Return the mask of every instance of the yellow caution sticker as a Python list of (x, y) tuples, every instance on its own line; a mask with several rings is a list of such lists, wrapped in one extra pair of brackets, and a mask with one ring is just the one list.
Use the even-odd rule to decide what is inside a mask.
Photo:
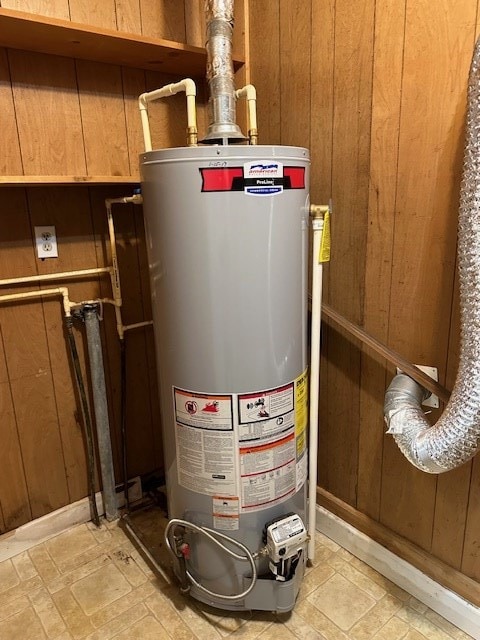
[(308, 382), (307, 369), (305, 372), (295, 380), (295, 423), (296, 437), (297, 459), (301, 457), (306, 448), (306, 437), (307, 415)]
[(323, 220), (323, 230), (320, 244), (319, 255), (318, 261), (322, 263), (330, 261), (331, 234), (330, 231), (330, 212), (329, 210), (325, 212)]

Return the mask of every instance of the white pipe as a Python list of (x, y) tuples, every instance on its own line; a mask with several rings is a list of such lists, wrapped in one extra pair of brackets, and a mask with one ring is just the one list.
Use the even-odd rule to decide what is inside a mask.
[(237, 99), (245, 97), (247, 101), (248, 113), (248, 136), (250, 145), (256, 145), (258, 140), (257, 118), (256, 109), (256, 90), (253, 84), (249, 84), (235, 91), (235, 95)]
[(124, 333), (126, 331), (133, 330), (153, 325), (153, 321), (145, 321), (141, 322), (135, 323), (128, 325), (123, 325), (123, 329)]
[(187, 101), (187, 138), (189, 146), (195, 146), (197, 142), (197, 132), (196, 109), (195, 98), (196, 100), (196, 85), (192, 79), (187, 78), (175, 83), (168, 84), (159, 89), (141, 94), (138, 99), (142, 125), (145, 149), (147, 152), (152, 150), (152, 145), (149, 121), (148, 116), (148, 103), (158, 99), (171, 96), (183, 91), (185, 92)]
[(13, 294), (0, 295), (0, 303), (5, 302), (20, 301), (42, 297), (62, 295), (64, 311), (66, 317), (71, 316), (71, 308), (78, 303), (72, 303), (69, 299), (69, 293), (67, 287), (58, 287), (58, 288), (39, 290), (24, 292)]
[(111, 198), (105, 200), (110, 247), (112, 264), (110, 271), (111, 275), (111, 280), (112, 292), (114, 300), (117, 330), (120, 340), (123, 340), (124, 334), (124, 327), (121, 313), (122, 301), (120, 279), (120, 275), (116, 247), (116, 238), (112, 210), (112, 204), (141, 204), (144, 200), (139, 193), (129, 197)]
[(321, 217), (316, 217), (312, 220), (313, 238), (312, 273), (312, 299), (311, 332), (310, 384), (309, 440), (309, 474), (308, 497), (308, 530), (309, 534), (308, 549), (308, 559), (311, 564), (314, 560), (315, 552), (316, 508), (317, 475), (318, 437), (319, 397), (320, 342), (321, 316), (322, 282), (323, 264), (320, 260), (320, 251), (324, 222)]
[(11, 286), (16, 284), (20, 284), (64, 279), (72, 279), (79, 277), (90, 275), (94, 275), (106, 273), (110, 273), (110, 267), (104, 267), (100, 268), (95, 268), (64, 272), (46, 274), (33, 276), (29, 276), (5, 279), (0, 280), (0, 286)]

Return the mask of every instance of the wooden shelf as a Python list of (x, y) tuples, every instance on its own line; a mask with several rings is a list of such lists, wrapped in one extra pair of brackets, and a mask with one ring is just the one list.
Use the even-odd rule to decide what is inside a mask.
[[(206, 68), (206, 53), (204, 49), (181, 43), (95, 27), (91, 26), (14, 10), (0, 9), (0, 46), (120, 65), (175, 74), (181, 76), (204, 77)], [(243, 60), (235, 60), (233, 65), (236, 69), (242, 66)]]
[(48, 175), (44, 176), (0, 176), (0, 186), (11, 186), (24, 187), (29, 186), (68, 185), (72, 186), (79, 185), (126, 184), (139, 184), (141, 179), (137, 176), (79, 176), (75, 175), (55, 176)]

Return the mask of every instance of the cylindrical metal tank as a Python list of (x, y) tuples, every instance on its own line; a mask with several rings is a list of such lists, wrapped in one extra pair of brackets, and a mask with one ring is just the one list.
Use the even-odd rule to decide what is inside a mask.
[[(306, 436), (307, 256), (309, 211), (309, 152), (302, 148), (279, 146), (217, 146), (160, 150), (141, 154), (142, 189), (150, 270), (157, 363), (159, 373), (169, 517), (180, 518), (225, 533), (246, 545), (253, 554), (260, 550), (265, 523), (294, 511), (305, 521), (307, 458)], [(189, 569), (198, 581), (213, 591), (224, 594), (241, 592), (245, 587), (247, 564), (233, 560), (199, 535), (190, 534)], [(274, 605), (257, 590), (256, 600), (264, 598), (264, 606), (253, 606), (249, 599), (228, 603), (207, 597), (193, 587), (192, 596), (218, 607), (233, 609), (260, 608), (284, 610), (292, 607), (296, 594), (283, 597)], [(267, 560), (259, 560), (259, 579), (273, 583)], [(298, 572), (303, 575), (304, 558)], [(265, 593), (273, 589), (266, 584)]]

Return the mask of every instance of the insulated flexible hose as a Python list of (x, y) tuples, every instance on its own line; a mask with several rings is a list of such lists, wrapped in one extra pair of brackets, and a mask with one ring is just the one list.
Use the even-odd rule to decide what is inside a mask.
[[(249, 562), (252, 572), (252, 581), (248, 588), (239, 594), (227, 595), (213, 592), (202, 585), (195, 579), (187, 569), (184, 569), (189, 581), (202, 592), (211, 597), (232, 601), (240, 600), (245, 597), (251, 592), (255, 585), (257, 580), (257, 571), (254, 557), (247, 547), (238, 541), (224, 534), (206, 527), (202, 527), (181, 519), (173, 519), (169, 521), (165, 530), (165, 541), (170, 552), (177, 561), (178, 557), (170, 541), (170, 532), (179, 526), (189, 529), (203, 535), (228, 555), (237, 560)], [(224, 540), (240, 549), (245, 555), (239, 555), (220, 542), (217, 538)]]
[(432, 427), (424, 416), (421, 404), (425, 390), (406, 375), (396, 375), (386, 393), (384, 407), (385, 420), (401, 451), (412, 464), (424, 471), (431, 473), (440, 473), (456, 468), (471, 459), (480, 449), (480, 137), (480, 39), (476, 45), (469, 76), (467, 121), (463, 175), (460, 193), (460, 207), (458, 225), (458, 256), (460, 291), (461, 327), (461, 344), (458, 373), (450, 399), (441, 417)]

